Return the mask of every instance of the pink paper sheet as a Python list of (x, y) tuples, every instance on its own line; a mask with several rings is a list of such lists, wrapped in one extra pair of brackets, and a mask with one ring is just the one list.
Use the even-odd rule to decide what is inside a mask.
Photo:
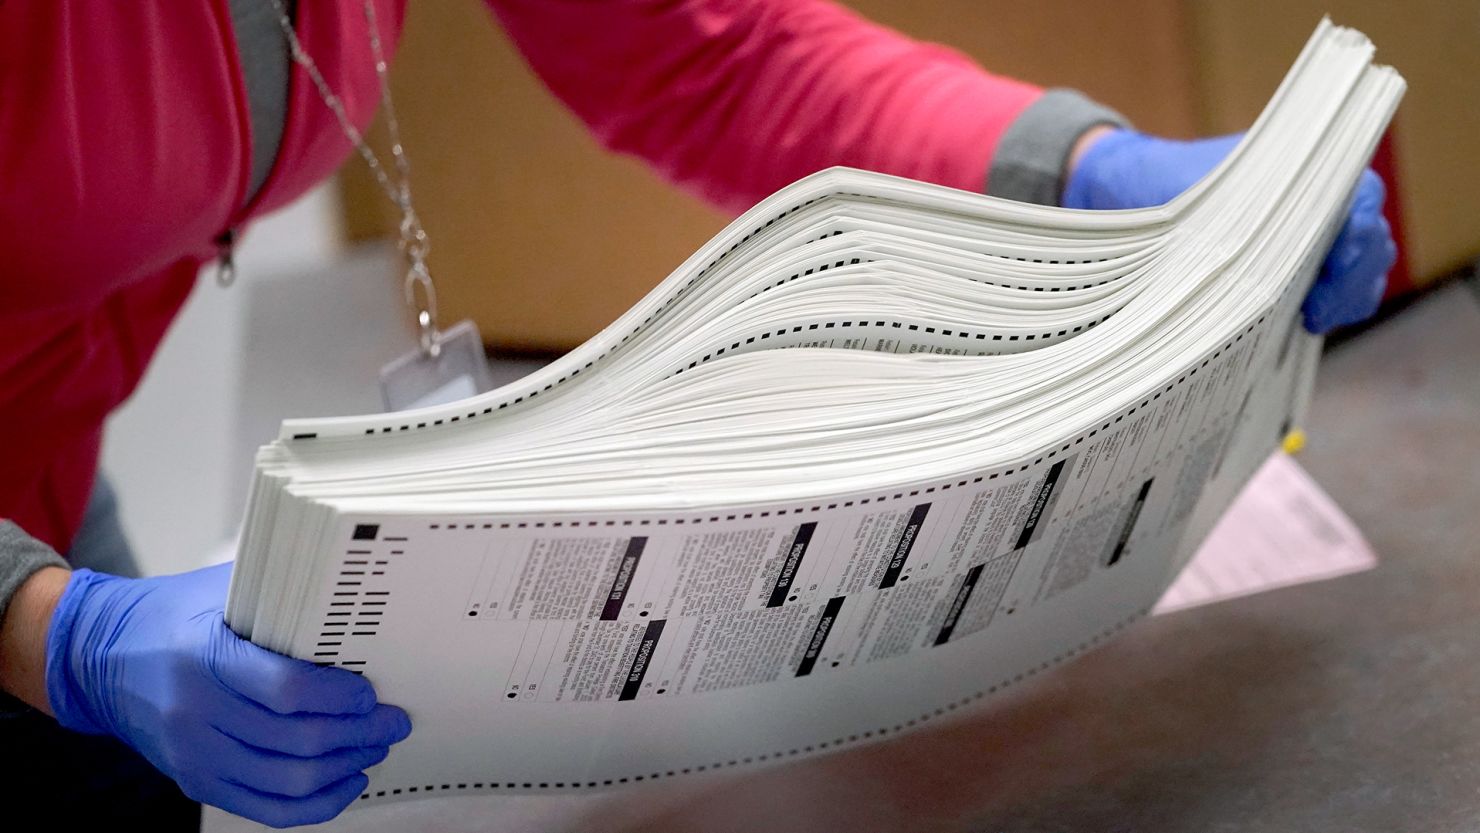
[(1278, 451), (1259, 469), (1189, 563), (1156, 606), (1153, 613), (1163, 613), (1286, 586), (1325, 579), (1373, 568), (1378, 558), (1355, 525), (1294, 459)]

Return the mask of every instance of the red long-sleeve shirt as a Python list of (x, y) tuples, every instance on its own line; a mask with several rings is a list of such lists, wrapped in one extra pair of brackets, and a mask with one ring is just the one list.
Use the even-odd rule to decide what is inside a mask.
[[(57, 3), (52, 0), (0, 1), (0, 515), (63, 551), (76, 531), (94, 478), (104, 417), (132, 392), (221, 233), (288, 202), (336, 169), (351, 151), (348, 142), (300, 68), (292, 71), (283, 136), (273, 169), (256, 197), (244, 202), (252, 158), (247, 102), (226, 2)], [(980, 191), (1001, 133), (1040, 93), (1030, 86), (988, 74), (954, 52), (876, 26), (825, 0), (489, 0), (490, 6), (541, 78), (612, 149), (641, 156), (676, 183), (734, 211), (803, 175), (837, 163)], [(368, 125), (379, 96), (359, 0), (299, 0), (296, 23), (299, 37), (357, 124)], [(394, 45), (404, 13), (404, 0), (376, 0), (385, 43)]]

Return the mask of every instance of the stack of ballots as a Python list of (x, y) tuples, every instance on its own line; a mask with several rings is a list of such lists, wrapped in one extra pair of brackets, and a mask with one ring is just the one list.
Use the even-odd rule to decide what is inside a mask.
[(788, 186), (739, 217), (612, 325), (549, 367), (486, 394), (413, 412), (285, 422), (280, 439), (260, 451), (226, 618), (233, 630), (269, 649), (366, 675), (384, 700), (408, 710), (417, 730), (374, 769), (361, 803), (475, 792), (572, 792), (778, 762), (895, 736), (946, 715), (1095, 645), (1147, 612), (1245, 481), (1302, 415), (1320, 345), (1300, 327), (1299, 306), (1404, 87), (1361, 34), (1323, 22), (1245, 140), (1204, 180), (1163, 208), (1097, 213), (1027, 205), (857, 170), (829, 169)]

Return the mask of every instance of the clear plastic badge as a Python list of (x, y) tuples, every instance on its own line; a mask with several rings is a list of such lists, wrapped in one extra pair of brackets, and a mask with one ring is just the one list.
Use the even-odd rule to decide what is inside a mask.
[(427, 356), (420, 348), (402, 356), (384, 366), (379, 375), (384, 404), (389, 412), (449, 403), (491, 390), (492, 383), (483, 343), (476, 325), (470, 320), (464, 320), (440, 332), (439, 349), (436, 356)]

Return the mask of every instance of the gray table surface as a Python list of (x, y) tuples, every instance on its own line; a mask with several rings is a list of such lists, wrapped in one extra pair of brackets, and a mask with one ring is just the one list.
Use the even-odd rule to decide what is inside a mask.
[[(1480, 304), (1472, 286), (1456, 281), (1328, 353), (1320, 378), (1303, 463), (1360, 525), (1382, 559), (1373, 571), (1151, 618), (1103, 647), (953, 721), (894, 741), (780, 768), (594, 796), (458, 798), (350, 812), (325, 829), (392, 831), (895, 831), (1369, 831), (1385, 833), (1480, 830)], [(257, 828), (211, 810), (205, 828), (216, 833)]]

